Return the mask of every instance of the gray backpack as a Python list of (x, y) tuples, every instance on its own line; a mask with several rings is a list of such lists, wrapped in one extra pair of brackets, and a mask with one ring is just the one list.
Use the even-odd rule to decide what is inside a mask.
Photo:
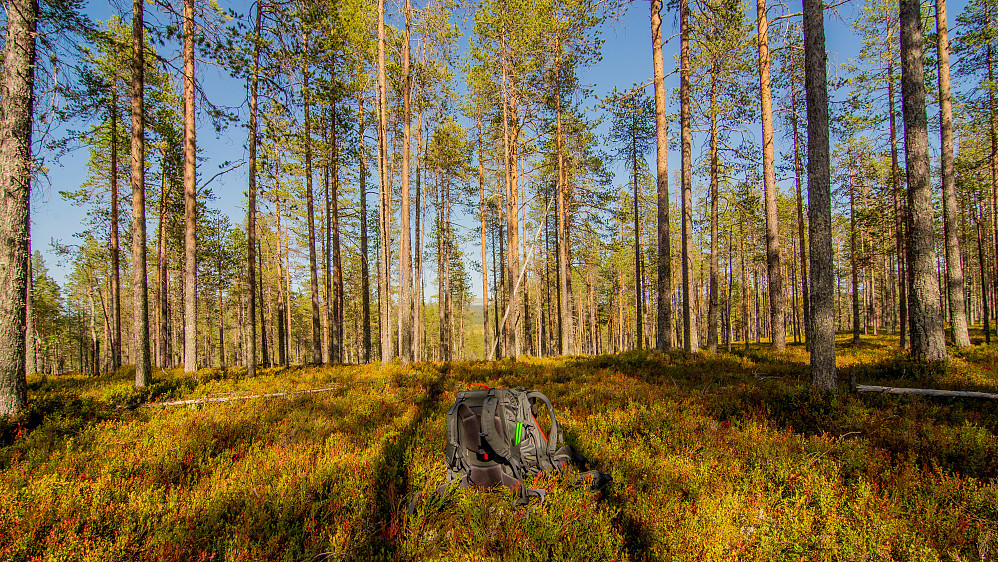
[[(456, 400), (447, 413), (447, 436), (446, 451), (448, 484), (441, 485), (440, 492), (451, 482), (458, 480), (462, 488), (470, 487), (489, 488), (499, 485), (506, 486), (519, 496), (517, 504), (525, 504), (532, 497), (544, 498), (544, 490), (528, 489), (523, 481), (543, 471), (562, 471), (573, 465), (580, 471), (586, 471), (587, 460), (570, 445), (566, 445), (551, 402), (544, 394), (535, 390), (498, 388), (485, 388), (481, 390), (458, 391)], [(599, 491), (613, 479), (597, 470), (580, 473), (576, 482), (587, 485), (592, 491)], [(548, 435), (543, 432), (536, 418), (539, 403), (547, 408), (551, 426)]]

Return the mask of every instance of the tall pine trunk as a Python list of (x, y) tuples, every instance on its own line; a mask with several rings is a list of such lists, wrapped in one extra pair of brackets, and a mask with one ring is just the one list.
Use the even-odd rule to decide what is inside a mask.
[(957, 347), (967, 347), (971, 345), (968, 329), (965, 302), (965, 287), (963, 266), (960, 243), (957, 232), (957, 216), (958, 212), (954, 170), (953, 126), (946, 5), (946, 0), (937, 0), (936, 7), (939, 89), (941, 144), (941, 178), (943, 197), (943, 218), (946, 255), (946, 275), (953, 340)]
[[(311, 310), (311, 362), (319, 365), (322, 361), (322, 344), (319, 293), (316, 249), (315, 244), (315, 221), (313, 183), (311, 117), (310, 72), (306, 61), (303, 72), (304, 131), (305, 163), (305, 180), (309, 259)], [(309, 39), (306, 31), (303, 40), (305, 56), (309, 56)]]
[(121, 367), (121, 356), (122, 352), (121, 339), (120, 254), (119, 227), (118, 156), (118, 123), (117, 90), (116, 79), (111, 86), (111, 159), (110, 166), (111, 216), (111, 229), (110, 233), (111, 243), (111, 293), (110, 297), (111, 305), (112, 336), (111, 349), (111, 368), (115, 371)]
[(898, 156), (898, 148), (895, 104), (895, 85), (892, 59), (888, 65), (888, 98), (891, 153), (891, 173), (892, 191), (894, 199), (895, 231), (895, 247), (897, 267), (899, 331), (899, 344), (901, 348), (907, 347), (908, 337), (907, 330), (908, 322), (907, 301), (907, 278), (905, 254), (905, 208), (902, 202)]
[(690, 94), (689, 7), (688, 0), (680, 0), (680, 33), (681, 43), (680, 66), (680, 103), (681, 107), (682, 167), (681, 173), (682, 183), (681, 197), (682, 219), (681, 237), (682, 249), (682, 265), (683, 289), (682, 304), (684, 349), (688, 351), (699, 349), (697, 322), (692, 295), (693, 287), (691, 276), (693, 247), (692, 218), (692, 140)]
[(378, 37), (377, 46), (378, 66), (377, 70), (378, 90), (378, 138), (380, 203), (379, 210), (380, 223), (379, 236), (380, 243), (379, 266), (380, 358), (382, 362), (390, 360), (393, 356), (390, 312), (390, 282), (391, 266), (390, 251), (391, 229), (391, 186), (389, 182), (389, 169), (387, 143), (387, 123), (388, 115), (385, 58), (386, 54), (384, 17), (385, 13), (384, 0), (378, 0)]
[(920, 2), (916, 0), (900, 0), (899, 8), (902, 69), (902, 104), (905, 139), (905, 150), (908, 186), (908, 258), (909, 314), (912, 357), (922, 361), (941, 361), (947, 359), (936, 271), (936, 257), (933, 235), (933, 212), (929, 171), (928, 140), (923, 59), (923, 40), (921, 28)]
[(133, 342), (132, 357), (135, 363), (135, 388), (146, 387), (151, 381), (151, 370), (149, 346), (148, 311), (148, 294), (146, 268), (146, 238), (144, 168), (144, 42), (143, 5), (142, 0), (133, 0), (132, 45), (131, 120), (132, 239), (133, 283), (132, 289), (133, 309)]
[(808, 206), (812, 334), (811, 357), (811, 381), (814, 386), (830, 390), (836, 389), (834, 294), (834, 267), (832, 245), (829, 143), (829, 119), (827, 89), (825, 39), (822, 2), (818, 0), (803, 0), (805, 64), (805, 85), (807, 105), (808, 137)]
[(558, 238), (559, 290), (559, 350), (561, 354), (577, 353), (573, 336), (574, 330), (571, 303), (571, 269), (568, 256), (569, 250), (567, 195), (568, 190), (563, 149), (561, 82), (561, 48), (560, 43), (556, 47), (555, 63), (556, 137), (557, 165), (557, 203), (558, 207), (557, 220)]
[(800, 255), (802, 298), (802, 307), (806, 348), (810, 351), (811, 341), (811, 324), (807, 258), (807, 243), (805, 237), (805, 225), (803, 215), (802, 180), (801, 176), (803, 171), (797, 109), (797, 82), (796, 77), (791, 77), (791, 107), (793, 140), (797, 219), (798, 227), (798, 242)]
[(27, 407), (27, 387), (25, 371), (25, 315), (28, 269), (30, 193), (32, 160), (31, 156), (35, 54), (35, 35), (38, 7), (35, 0), (10, 0), (7, 5), (7, 34), (3, 65), (3, 94), (0, 98), (0, 179), (4, 184), (0, 192), (0, 270), (0, 417), (20, 414)]
[[(358, 103), (358, 144), (360, 208), (361, 283), (363, 363), (371, 363), (371, 333), (370, 294), (369, 273), (367, 209), (366, 199), (367, 195), (367, 187), (366, 183), (367, 175), (364, 116), (363, 92), (359, 89), (357, 93)], [(359, 53), (357, 62), (361, 61)]]
[(770, 326), (773, 347), (778, 350), (783, 350), (786, 346), (780, 243), (779, 234), (779, 222), (774, 155), (773, 126), (773, 116), (770, 75), (770, 59), (768, 43), (768, 25), (766, 0), (757, 0), (758, 40), (760, 79), (760, 91), (763, 137), (763, 160), (766, 227), (767, 273), (769, 286)]
[(661, 31), (661, 0), (651, 0), (651, 18), (656, 116), (657, 207), (658, 265), (657, 337), (656, 346), (659, 351), (669, 351), (672, 346), (672, 319), (670, 302), (671, 292), (671, 259), (669, 211), (667, 113)]
[[(194, 373), (197, 369), (196, 344), (197, 327), (196, 307), (197, 289), (196, 280), (197, 257), (196, 242), (196, 140), (195, 118), (194, 35), (193, 14), (194, 0), (184, 0), (184, 29), (183, 52), (184, 76), (183, 96), (184, 110), (184, 169), (183, 173), (185, 221), (184, 236), (185, 255), (184, 290), (184, 373)], [(254, 262), (252, 237), (248, 248), (249, 262)], [(253, 315), (254, 299), (250, 296), (250, 315)], [(251, 335), (256, 325), (251, 320)], [(253, 278), (250, 268), (250, 282), (252, 288)], [(251, 352), (255, 347), (251, 341)], [(248, 228), (253, 228), (253, 221)]]
[[(488, 268), (487, 251), (487, 229), (485, 211), (485, 188), (484, 155), (482, 144), (482, 116), (480, 112), (477, 117), (477, 136), (479, 184), (480, 198), (479, 208), (481, 247), (482, 253), (482, 277), (483, 299), (483, 334), (484, 352), (488, 353), (492, 346), (491, 340), (488, 328), (489, 320)], [(417, 196), (417, 214), (419, 205)]]
[(720, 316), (718, 292), (719, 288), (718, 207), (719, 170), (718, 151), (718, 125), (717, 120), (718, 110), (717, 103), (718, 71), (716, 58), (711, 64), (710, 75), (710, 179), (709, 193), (710, 213), (710, 260), (707, 347), (708, 351), (713, 352), (717, 351)]
[(409, 194), (410, 186), (409, 170), (410, 166), (410, 128), (411, 114), (410, 101), (412, 85), (412, 78), (410, 70), (411, 10), (410, 0), (405, 0), (403, 9), (405, 18), (404, 34), (402, 46), (402, 59), (403, 129), (401, 183), (400, 250), (399, 263), (401, 276), (400, 299), (399, 305), (401, 358), (404, 363), (413, 359), (413, 300)]

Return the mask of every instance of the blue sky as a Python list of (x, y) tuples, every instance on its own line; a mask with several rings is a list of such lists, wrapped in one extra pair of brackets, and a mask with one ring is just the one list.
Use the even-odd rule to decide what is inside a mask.
[[(86, 210), (71, 205), (59, 196), (58, 190), (75, 188), (86, 179), (86, 150), (80, 150), (56, 164), (46, 160), (51, 169), (48, 182), (39, 182), (32, 194), (32, 246), (44, 254), (49, 268), (61, 285), (71, 264), (59, 263), (51, 251), (51, 240), (72, 243), (74, 233), (81, 231)], [(593, 86), (596, 96), (603, 96), (615, 87), (622, 88), (647, 81), (652, 73), (648, 1), (640, 0), (634, 3), (621, 18), (606, 27), (603, 33), (605, 41), (602, 61), (582, 73), (583, 82)], [(199, 168), (200, 181), (215, 174), (221, 162), (245, 160), (245, 128), (232, 127), (217, 136), (203, 118), (199, 123), (198, 144), (207, 160)], [(839, 66), (858, 52), (859, 41), (850, 28), (862, 5), (861, 0), (854, 0), (826, 13), (826, 34), (831, 76)], [(245, 214), (246, 171), (244, 166), (214, 181), (212, 186), (217, 198), (212, 204), (229, 215), (233, 223), (239, 224)], [(199, 75), (210, 97), (217, 103), (240, 107), (240, 112), (245, 118), (245, 85), (229, 78), (216, 68), (200, 66)], [(113, 12), (110, 3), (92, 2), (87, 11), (95, 19), (106, 19)], [(666, 73), (671, 72), (678, 50), (678, 37), (665, 46)], [(663, 36), (668, 38), (678, 30), (673, 14), (667, 12), (663, 19)], [(958, 0), (948, 5), (951, 29), (957, 15), (963, 10), (966, 0)], [(679, 153), (673, 152), (669, 155), (671, 171), (679, 166)], [(474, 293), (481, 295), (480, 276), (472, 275)], [(678, 75), (667, 77), (667, 89), (678, 86)], [(790, 2), (788, 12), (800, 12), (799, 2)], [(599, 101), (595, 99), (583, 102), (585, 107), (595, 107)], [(771, 8), (771, 16), (780, 13), (778, 8)], [(473, 257), (480, 250), (468, 248)], [(468, 43), (465, 36), (461, 41), (462, 49)], [(670, 132), (678, 128), (677, 124), (670, 124)], [(930, 107), (929, 114), (932, 120), (935, 111)], [(754, 20), (754, 5), (749, 8)], [(624, 173), (621, 166), (615, 173)], [(150, 216), (148, 225), (155, 225)]]

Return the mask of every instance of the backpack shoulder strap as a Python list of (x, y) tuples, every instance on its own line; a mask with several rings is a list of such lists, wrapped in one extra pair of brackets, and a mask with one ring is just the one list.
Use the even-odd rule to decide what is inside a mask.
[(548, 409), (551, 425), (550, 433), (547, 442), (547, 455), (550, 457), (556, 454), (561, 435), (560, 429), (552, 403), (542, 392), (532, 390), (527, 393), (527, 398), (534, 398), (545, 403)]
[(483, 404), (482, 412), (481, 433), (482, 437), (492, 449), (494, 453), (506, 460), (514, 470), (515, 474), (519, 476), (520, 459), (515, 457), (512, 450), (496, 424), (496, 419), (499, 418), (499, 423), (503, 423), (503, 415), (499, 407), (500, 398), (499, 394), (509, 392), (505, 389), (491, 389)]

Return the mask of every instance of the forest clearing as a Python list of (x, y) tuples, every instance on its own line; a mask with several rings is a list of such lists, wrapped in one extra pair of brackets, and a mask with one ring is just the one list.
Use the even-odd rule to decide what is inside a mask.
[[(328, 560), (333, 559), (552, 560), (991, 560), (998, 544), (998, 408), (977, 400), (860, 394), (829, 395), (811, 389), (801, 346), (791, 345), (785, 353), (758, 346), (732, 353), (632, 352), (609, 356), (467, 362), (260, 369), (255, 378), (245, 378), (245, 368), (199, 370), (196, 379), (178, 369), (154, 373), (153, 384), (141, 391), (133, 389), (130, 369), (100, 377), (77, 374), (30, 377), (30, 413), (22, 424), (3, 424), (0, 457), (0, 558), (99, 560)], [(600, 497), (571, 486), (571, 476), (540, 475), (531, 486), (548, 490), (545, 502), (514, 509), (509, 492), (452, 489), (438, 496), (432, 491), (444, 481), (445, 413), (455, 394), (471, 383), (540, 389), (553, 400), (567, 439), (615, 481)], [(957, 353), (944, 370), (921, 368), (899, 352), (895, 337), (871, 336), (854, 345), (840, 337), (839, 369), (871, 384), (998, 391), (998, 351), (988, 346)], [(339, 390), (286, 398), (260, 398), (186, 407), (118, 408), (123, 404), (335, 387)], [(416, 492), (425, 492), (409, 516), (405, 507)]]
[[(998, 345), (998, 24), (998, 0), (801, 0), (800, 5), (764, 0), (294, 0), (131, 0), (2, 0), (3, 58), (0, 76), (0, 560), (576, 559), (581, 560), (993, 560), (998, 549)], [(567, 440), (614, 482), (598, 493), (575, 485), (575, 474), (542, 473), (529, 483), (547, 497), (517, 509), (508, 490), (438, 489), (455, 457), (443, 458), (447, 407), (475, 385), (535, 388), (553, 400)], [(447, 444), (467, 456), (541, 459), (541, 434), (526, 412), (540, 396), (523, 392), (492, 435), (484, 402), (464, 408), (460, 432), (479, 448)], [(936, 395), (888, 394), (871, 386), (935, 391)], [(556, 427), (545, 452), (554, 459)]]

